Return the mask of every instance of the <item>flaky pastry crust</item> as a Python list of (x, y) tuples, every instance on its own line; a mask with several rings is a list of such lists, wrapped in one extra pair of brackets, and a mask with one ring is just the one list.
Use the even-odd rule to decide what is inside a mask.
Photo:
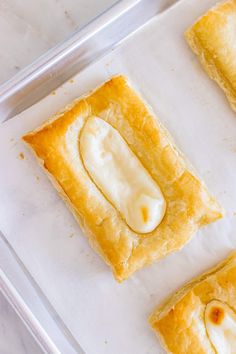
[(217, 82), (219, 86), (223, 89), (228, 99), (233, 110), (236, 111), (236, 45), (236, 0), (227, 0), (218, 4), (199, 19), (196, 22), (193, 26), (186, 31), (185, 36), (191, 48), (197, 55), (204, 68), (210, 77)]
[(207, 335), (204, 319), (204, 315), (207, 304), (214, 300), (218, 300), (226, 304), (236, 311), (236, 251), (230, 254), (228, 258), (214, 268), (189, 283), (168, 299), (160, 306), (156, 309), (149, 319), (150, 324), (168, 353), (178, 354), (183, 353), (194, 354), (196, 353), (203, 354), (207, 353), (214, 354), (215, 350)]
[[(117, 280), (121, 281), (129, 277), (133, 272), (147, 264), (151, 263), (182, 247), (199, 227), (214, 221), (222, 216), (220, 208), (216, 202), (209, 194), (202, 182), (191, 172), (183, 158), (174, 146), (167, 133), (140, 98), (128, 84), (126, 78), (122, 76), (116, 76), (91, 93), (74, 102), (71, 106), (38, 129), (24, 136), (24, 141), (28, 143), (34, 151), (44, 167), (71, 208), (82, 229), (89, 239), (92, 245), (103, 257), (106, 262), (110, 265)], [(145, 234), (136, 233), (129, 228), (122, 216), (100, 191), (92, 181), (84, 168), (79, 151), (79, 141), (81, 129), (91, 114), (100, 117), (116, 128), (150, 174), (160, 187), (167, 203), (166, 213), (160, 225), (152, 232)]]

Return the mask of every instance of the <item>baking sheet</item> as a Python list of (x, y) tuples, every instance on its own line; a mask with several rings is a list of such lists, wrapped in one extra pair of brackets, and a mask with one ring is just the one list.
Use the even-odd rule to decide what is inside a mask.
[[(235, 186), (236, 164), (236, 118), (220, 89), (207, 76), (185, 42), (183, 32), (196, 18), (216, 2), (215, 0), (184, 0), (163, 14), (159, 15), (134, 35), (125, 41), (123, 45), (88, 68), (58, 90), (37, 104), (2, 126), (0, 133), (0, 227), (13, 247), (68, 328), (87, 354), (151, 354), (163, 352), (157, 340), (147, 324), (147, 317), (158, 303), (193, 277), (219, 261), (236, 247), (236, 236), (234, 232), (236, 225), (236, 190)], [(226, 211), (225, 218), (200, 230), (189, 244), (179, 252), (171, 255), (160, 262), (138, 272), (130, 279), (121, 284), (115, 282), (109, 269), (90, 247), (73, 217), (55, 191), (32, 155), (20, 141), (20, 137), (26, 132), (36, 127), (51, 115), (75, 98), (98, 85), (112, 75), (119, 73), (125, 73), (149, 103), (173, 136), (176, 143), (194, 166), (213, 194)]]

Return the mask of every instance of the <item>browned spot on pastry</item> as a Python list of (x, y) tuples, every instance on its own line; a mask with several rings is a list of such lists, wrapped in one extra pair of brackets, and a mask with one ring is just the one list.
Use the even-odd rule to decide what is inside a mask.
[(147, 222), (149, 217), (148, 213), (148, 209), (147, 208), (143, 206), (142, 208), (141, 206), (141, 210), (143, 221), (146, 223)]
[(21, 152), (19, 155), (19, 159), (23, 160), (25, 157), (23, 153)]
[(219, 325), (221, 324), (223, 320), (225, 315), (224, 314), (224, 310), (220, 307), (213, 307), (211, 310), (211, 311), (209, 315), (210, 320), (214, 323), (214, 324)]

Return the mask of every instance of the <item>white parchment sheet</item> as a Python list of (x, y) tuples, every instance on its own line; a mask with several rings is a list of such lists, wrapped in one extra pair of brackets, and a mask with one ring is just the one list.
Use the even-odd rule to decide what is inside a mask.
[[(5, 123), (0, 132), (0, 227), (65, 324), (88, 354), (147, 354), (162, 353), (161, 347), (147, 323), (147, 317), (158, 303), (193, 277), (222, 260), (236, 245), (236, 114), (232, 112), (224, 95), (214, 82), (209, 79), (188, 47), (183, 37), (184, 30), (201, 14), (216, 2), (215, 0), (184, 0), (165, 13), (158, 16), (133, 36), (126, 40), (123, 45), (84, 71), (53, 94), (13, 119)], [(117, 73), (125, 73), (153, 108), (172, 135), (177, 145), (184, 153), (206, 183), (210, 191), (224, 208), (226, 212), (224, 219), (204, 228), (197, 233), (191, 242), (179, 252), (168, 257), (156, 264), (139, 271), (130, 279), (121, 284), (115, 282), (109, 269), (96, 253), (92, 250), (73, 217), (54, 189), (32, 154), (19, 139), (22, 135), (40, 124), (70, 101)], [(19, 156), (24, 153), (24, 160)]]

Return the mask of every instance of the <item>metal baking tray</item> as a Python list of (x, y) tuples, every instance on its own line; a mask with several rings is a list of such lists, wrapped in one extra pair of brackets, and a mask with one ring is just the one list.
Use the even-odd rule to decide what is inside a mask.
[(80, 30), (71, 35), (68, 39), (47, 52), (29, 66), (22, 70), (11, 79), (0, 86), (0, 121), (4, 121), (30, 106), (60, 86), (70, 78), (93, 62), (97, 60), (120, 44), (125, 39), (136, 31), (155, 15), (161, 12), (178, 0), (121, 0)]
[[(16, 115), (50, 93), (76, 74), (122, 43), (122, 41), (132, 34), (158, 13), (163, 11), (173, 4), (176, 0), (121, 0), (82, 29), (74, 33), (71, 37), (48, 52), (8, 81), (0, 86), (0, 121), (2, 122)], [(0, 289), (15, 309), (39, 344), (46, 353), (61, 353), (65, 354), (76, 353), (84, 353), (78, 342), (73, 337), (63, 323), (14, 251), (4, 235), (0, 231)]]

